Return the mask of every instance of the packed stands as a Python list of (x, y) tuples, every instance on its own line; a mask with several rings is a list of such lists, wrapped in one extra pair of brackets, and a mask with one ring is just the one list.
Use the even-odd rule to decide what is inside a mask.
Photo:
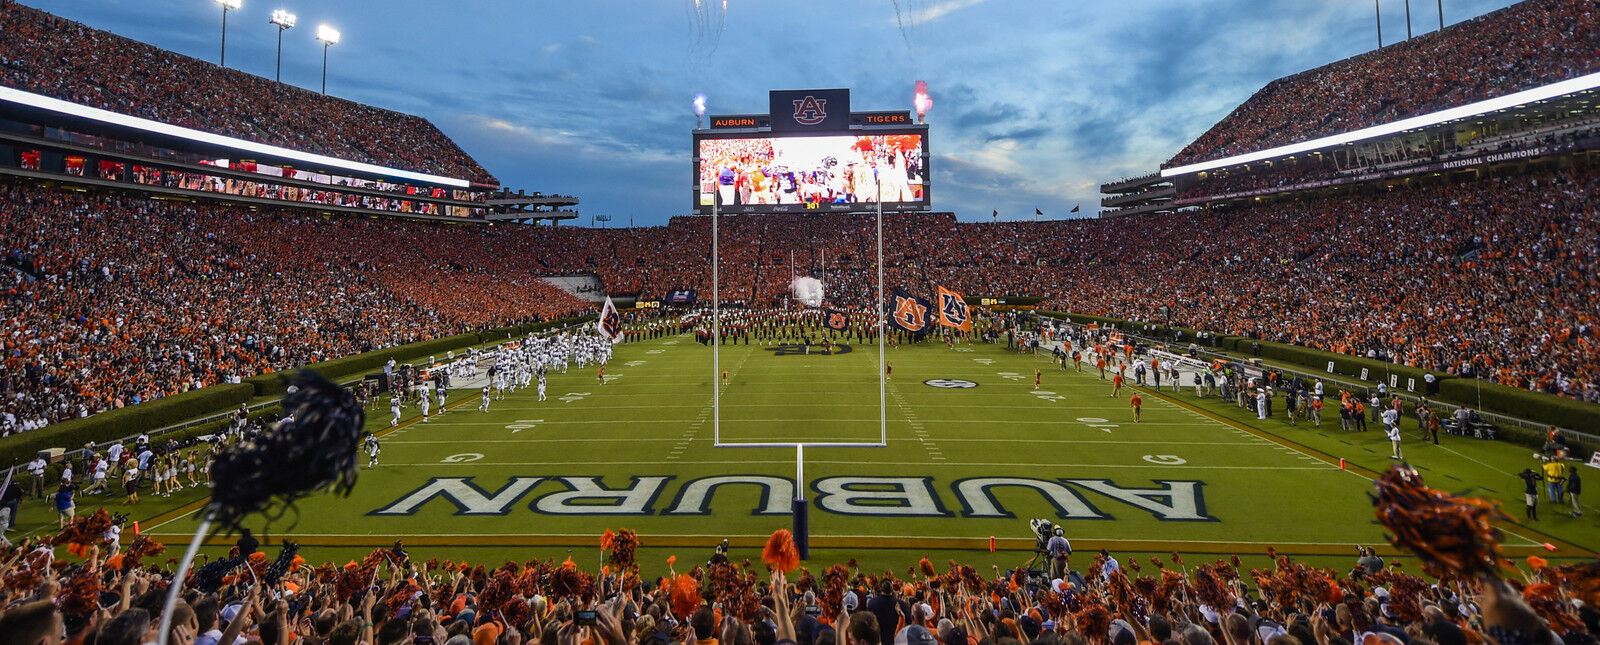
[[(885, 216), (886, 283), (925, 290), (937, 283), (972, 296), (1043, 296), (1050, 308), (1123, 318), (1165, 320), (1164, 306), (1178, 325), (1384, 359), (1458, 375), (1480, 374), (1502, 384), (1596, 400), (1599, 307), (1591, 297), (1600, 225), (1588, 204), (1600, 187), (1600, 175), (1590, 168), (1338, 197), (1308, 197), (1229, 210), (1203, 210), (1117, 221), (957, 223), (950, 214)], [(856, 306), (873, 301), (875, 249), (870, 217), (843, 215), (778, 215), (725, 218), (721, 226), (722, 299), (764, 306), (784, 305), (790, 272), (821, 277), (822, 248), (826, 246), (829, 299), (837, 305)], [(690, 288), (710, 297), (708, 218), (675, 218), (666, 228), (617, 230), (537, 229), (542, 266), (554, 270), (593, 270), (613, 291), (657, 299), (670, 289)]]
[[(985, 571), (953, 560), (936, 565), (926, 558), (899, 573), (862, 568), (853, 560), (803, 570), (791, 546), (764, 549), (761, 562), (737, 562), (724, 553), (686, 554), (683, 572), (645, 573), (636, 558), (640, 539), (630, 530), (604, 534), (605, 566), (550, 561), (455, 562), (450, 551), (412, 555), (400, 542), (343, 565), (323, 561), (315, 551), (263, 546), (247, 533), (231, 553), (179, 580), (167, 567), (175, 560), (146, 536), (121, 545), (101, 538), (115, 519), (102, 512), (76, 520), (52, 542), (87, 559), (53, 558), (49, 547), (19, 549), (4, 563), (0, 631), (15, 645), (92, 642), (98, 645), (217, 642), (371, 644), (512, 645), (527, 643), (794, 645), (1133, 645), (1340, 645), (1593, 643), (1600, 626), (1594, 585), (1600, 566), (1592, 562), (1556, 566), (1532, 556), (1525, 567), (1479, 576), (1431, 566), (1426, 578), (1392, 566), (1368, 550), (1352, 554), (1347, 570), (1307, 565), (1268, 549), (1272, 564), (1252, 569), (1238, 556), (1185, 563), (1180, 554), (1140, 557), (1124, 552), (1070, 551), (1065, 539), (1047, 574), (1018, 569)], [(170, 633), (157, 636), (167, 606), (171, 606)], [(171, 584), (180, 585), (174, 604), (164, 602)]]
[(1587, 0), (1529, 0), (1423, 36), (1271, 82), (1176, 155), (1166, 165), (1175, 166), (1226, 157), (1312, 139), (1433, 112), (1600, 71), (1600, 9)]
[[(7, 389), (27, 395), (5, 405), (22, 420), (57, 421), (218, 381), (451, 333), (582, 310), (585, 305), (537, 280), (536, 275), (593, 270), (613, 293), (660, 299), (670, 289), (693, 289), (710, 298), (709, 217), (676, 217), (665, 227), (602, 230), (530, 226), (466, 227), (281, 213), (253, 214), (239, 209), (47, 191), (10, 183), (2, 201), (7, 272)], [(1306, 197), (1229, 210), (1194, 211), (1120, 221), (957, 223), (951, 214), (886, 216), (886, 284), (924, 290), (938, 284), (976, 296), (1043, 296), (1050, 308), (1123, 318), (1172, 321), (1184, 326), (1384, 359), (1454, 374), (1478, 374), (1503, 384), (1595, 400), (1598, 396), (1595, 264), (1600, 228), (1590, 204), (1600, 186), (1593, 168), (1329, 198)], [(822, 214), (728, 217), (721, 224), (722, 299), (762, 306), (785, 305), (791, 274), (824, 277), (833, 306), (864, 307), (875, 297), (875, 239), (871, 216)]]
[(458, 228), (388, 220), (322, 217), (300, 211), (256, 212), (242, 208), (38, 189), (26, 184), (0, 183), (0, 315), (5, 321), (3, 370), (4, 416), (14, 432), (219, 382), (399, 344), (497, 326), (569, 315), (593, 307), (537, 278), (539, 267), (501, 253), (497, 238), (524, 239), (506, 228)]
[(81, 104), (161, 122), (332, 157), (498, 185), (498, 181), (428, 120), (320, 94), (188, 57), (10, 2), (0, 4), (0, 84)]

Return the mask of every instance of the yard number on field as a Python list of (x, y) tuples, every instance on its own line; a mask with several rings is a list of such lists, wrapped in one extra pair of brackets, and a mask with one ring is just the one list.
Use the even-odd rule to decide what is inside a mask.
[(1076, 418), (1076, 420), (1087, 425), (1092, 428), (1097, 428), (1107, 433), (1111, 433), (1110, 428), (1119, 427), (1120, 424), (1110, 423), (1108, 419), (1092, 417)]
[(537, 424), (545, 422), (541, 419), (537, 420), (518, 419), (512, 424), (506, 426), (506, 428), (511, 430), (514, 434), (526, 429), (533, 429)]

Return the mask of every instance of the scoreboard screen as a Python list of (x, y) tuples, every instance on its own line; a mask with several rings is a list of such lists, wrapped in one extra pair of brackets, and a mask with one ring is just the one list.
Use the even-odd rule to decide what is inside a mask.
[(736, 213), (872, 210), (881, 199), (884, 210), (907, 211), (930, 209), (926, 128), (906, 130), (851, 131), (845, 134), (774, 135), (767, 133), (707, 133), (695, 135), (696, 163), (695, 211), (709, 214), (715, 199), (721, 212)]

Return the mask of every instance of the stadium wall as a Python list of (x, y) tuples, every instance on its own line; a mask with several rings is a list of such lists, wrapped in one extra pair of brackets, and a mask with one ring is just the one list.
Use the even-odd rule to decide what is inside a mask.
[[(1434, 374), (1440, 386), (1436, 400), (1553, 426), (1588, 432), (1600, 427), (1600, 406), (1553, 395), (1443, 374)], [(1313, 373), (1327, 373), (1328, 363), (1333, 362), (1333, 374), (1358, 379), (1363, 368), (1368, 370), (1367, 382), (1376, 382), (1385, 373), (1397, 374), (1402, 381), (1413, 377), (1420, 386), (1427, 370), (1371, 359), (1297, 346), (1230, 335), (1217, 335), (1217, 348), (1236, 354), (1254, 355), (1291, 364)], [(1159, 332), (1179, 332), (1192, 343), (1199, 333), (1192, 329), (1066, 312), (1048, 311), (1040, 313), (1049, 317), (1124, 329), (1135, 326), (1152, 325)], [(1500, 438), (1536, 447), (1545, 442), (1544, 432), (1506, 426), (1496, 428)], [(1584, 453), (1600, 451), (1600, 445), (1586, 437), (1569, 437)]]
[[(262, 396), (283, 396), (286, 386), (284, 378), (291, 370), (253, 376), (236, 384), (219, 384), (48, 426), (44, 428), (0, 439), (0, 464), (15, 465), (31, 460), (40, 450), (58, 448), (73, 451), (90, 442), (103, 443), (172, 426), (189, 420), (229, 412)], [(391, 358), (402, 364), (541, 331), (593, 321), (594, 315), (560, 320), (519, 325), (424, 341), (305, 366), (336, 382), (348, 381), (379, 369)], [(180, 439), (215, 432), (225, 427), (228, 420), (221, 419), (181, 430), (170, 436)], [(253, 416), (273, 410), (256, 411)]]

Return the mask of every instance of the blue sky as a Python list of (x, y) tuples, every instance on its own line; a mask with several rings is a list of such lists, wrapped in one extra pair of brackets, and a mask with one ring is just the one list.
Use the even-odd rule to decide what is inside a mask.
[[(1086, 216), (1098, 211), (1099, 182), (1151, 171), (1268, 81), (1375, 48), (1373, 3), (1347, 0), (1101, 0), (1036, 2), (1019, 0), (729, 0), (719, 39), (705, 30), (691, 0), (458, 0), (248, 0), (228, 17), (228, 66), (272, 77), (276, 34), (267, 17), (278, 7), (298, 13), (300, 25), (284, 35), (284, 81), (315, 89), (320, 81), (321, 48), (312, 35), (323, 21), (343, 31), (343, 42), (330, 51), (328, 91), (339, 96), (428, 117), (509, 187), (577, 195), (583, 215), (610, 214), (614, 224), (658, 224), (689, 210), (691, 95), (706, 92), (711, 113), (764, 112), (769, 89), (850, 87), (855, 110), (909, 109), (914, 81), (927, 80), (935, 103), (929, 115), (935, 209), (953, 211), (964, 220), (1032, 218), (1035, 207), (1056, 218), (1080, 203)], [(215, 63), (220, 36), (220, 7), (211, 0), (27, 0), (25, 4)], [(1446, 25), (1511, 4), (1505, 0), (1444, 0)], [(1405, 37), (1404, 2), (1382, 0), (1385, 43)], [(1412, 25), (1417, 35), (1438, 29), (1436, 2), (1412, 0)]]

